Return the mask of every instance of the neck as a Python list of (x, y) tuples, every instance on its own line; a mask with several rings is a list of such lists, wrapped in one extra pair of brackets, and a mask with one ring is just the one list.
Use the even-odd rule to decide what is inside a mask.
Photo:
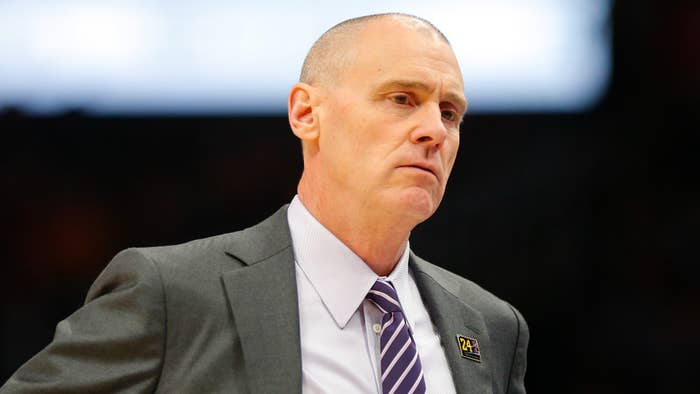
[(309, 212), (325, 227), (362, 259), (374, 272), (381, 276), (386, 276), (394, 269), (405, 249), (410, 231), (416, 224), (401, 219), (401, 217), (374, 206), (366, 201), (356, 201), (344, 193), (330, 196), (326, 194), (310, 192), (319, 189), (310, 187), (308, 180), (303, 175), (298, 188), (299, 198)]

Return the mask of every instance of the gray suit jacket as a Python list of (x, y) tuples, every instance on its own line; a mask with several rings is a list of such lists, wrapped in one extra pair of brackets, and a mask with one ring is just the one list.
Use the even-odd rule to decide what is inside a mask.
[[(173, 246), (124, 250), (115, 257), (90, 288), (85, 305), (57, 325), (54, 341), (17, 371), (1, 389), (0, 393), (89, 393), (112, 392), (207, 393), (299, 393), (301, 389), (301, 368), (297, 294), (293, 250), (284, 207), (262, 223), (245, 230)], [(411, 255), (410, 266), (430, 315), (438, 330), (459, 393), (523, 393), (528, 330), (522, 316), (512, 307), (471, 282)], [(481, 363), (461, 357), (457, 334), (477, 339), (481, 352)]]

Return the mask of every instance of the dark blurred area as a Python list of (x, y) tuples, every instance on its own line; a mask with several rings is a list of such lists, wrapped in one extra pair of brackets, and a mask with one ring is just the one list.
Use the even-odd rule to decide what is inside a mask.
[[(412, 232), (411, 245), (419, 255), (471, 279), (517, 306), (527, 319), (531, 330), (527, 386), (532, 393), (697, 393), (696, 373), (700, 351), (700, 289), (697, 284), (700, 240), (699, 124), (700, 86), (700, 3), (695, 1), (616, 2), (613, 11), (614, 69), (608, 94), (596, 108), (584, 114), (468, 115), (463, 126), (461, 151), (439, 213)], [(61, 116), (34, 118), (10, 107), (0, 114), (3, 138), (0, 168), (3, 233), (0, 326), (0, 383), (51, 340), (55, 324), (80, 306), (92, 281), (117, 251), (128, 247), (176, 243), (251, 226), (291, 200), (302, 168), (300, 146), (289, 130), (286, 117), (89, 117), (77, 110)]]

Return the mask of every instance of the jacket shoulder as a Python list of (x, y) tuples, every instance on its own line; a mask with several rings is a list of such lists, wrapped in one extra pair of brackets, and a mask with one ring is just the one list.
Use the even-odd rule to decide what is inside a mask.
[(520, 331), (526, 323), (519, 311), (509, 303), (490, 292), (474, 282), (439, 266), (433, 264), (413, 254), (412, 259), (414, 263), (414, 274), (426, 276), (449, 293), (461, 301), (482, 314), (487, 324), (508, 325), (507, 331), (514, 332)]
[(210, 266), (223, 269), (236, 267), (245, 264), (249, 265), (266, 258), (289, 246), (291, 242), (286, 216), (287, 206), (285, 205), (272, 215), (263, 221), (250, 227), (237, 231), (204, 238), (174, 245), (151, 247), (130, 248), (131, 252), (137, 252), (150, 259), (159, 266), (165, 265), (169, 268), (177, 269), (180, 265), (188, 269), (206, 266)]
[(490, 341), (492, 348), (491, 356), (494, 376), (494, 387), (499, 387), (493, 392), (520, 393), (525, 393), (524, 380), (527, 362), (527, 349), (529, 341), (529, 329), (526, 322), (520, 312), (507, 302), (501, 299), (472, 281), (423, 260), (412, 254), (413, 271), (415, 275), (420, 275), (422, 281), (430, 281), (433, 288), (439, 288), (444, 292), (455, 298), (483, 319), (482, 334), (487, 335)]
[(115, 283), (122, 283), (127, 276), (130, 282), (148, 282), (161, 287), (170, 299), (190, 297), (194, 294), (214, 291), (220, 287), (219, 281), (222, 274), (256, 262), (285, 248), (285, 238), (289, 238), (289, 232), (286, 220), (286, 206), (262, 222), (242, 230), (195, 240), (175, 245), (148, 247), (137, 247), (126, 249), (118, 253), (104, 269), (89, 291), (87, 299), (92, 299), (114, 288)]

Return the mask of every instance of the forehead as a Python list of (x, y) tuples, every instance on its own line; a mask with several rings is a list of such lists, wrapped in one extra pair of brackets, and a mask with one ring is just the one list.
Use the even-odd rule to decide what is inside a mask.
[(451, 47), (436, 31), (420, 20), (386, 17), (370, 23), (357, 34), (357, 38), (354, 42), (353, 58), (346, 70), (348, 77), (365, 82), (369, 85), (380, 84), (386, 80), (397, 79), (419, 81), (427, 85), (439, 85), (443, 89), (463, 96), (463, 83), (460, 69)]

